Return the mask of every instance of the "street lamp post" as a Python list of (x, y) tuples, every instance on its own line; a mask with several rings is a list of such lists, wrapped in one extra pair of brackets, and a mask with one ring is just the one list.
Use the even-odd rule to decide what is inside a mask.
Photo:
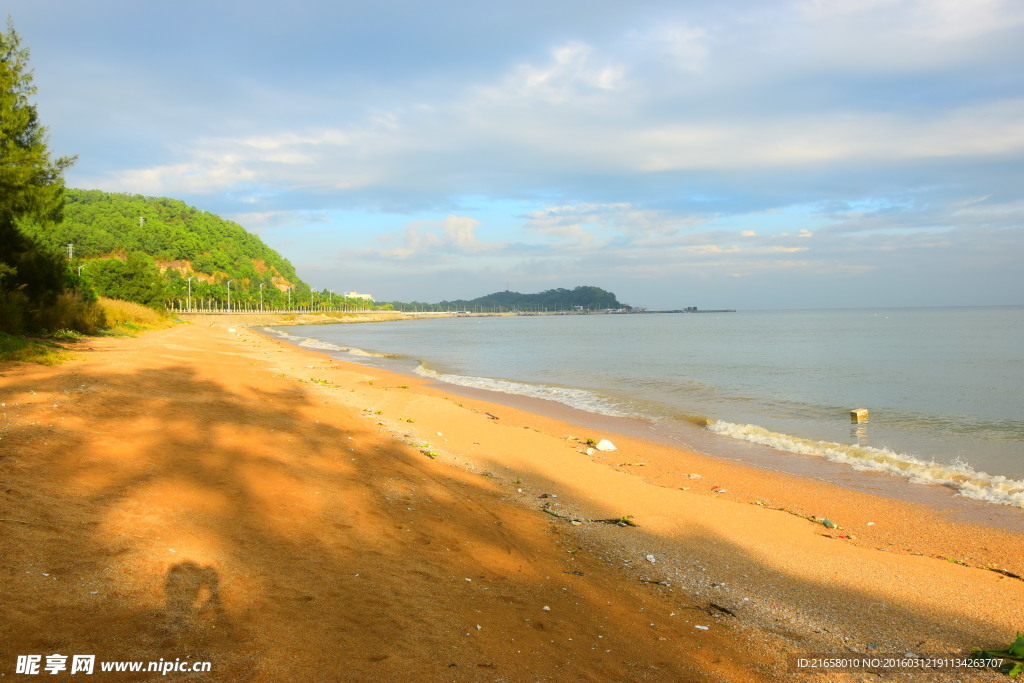
[(187, 278), (188, 293), (187, 302), (187, 308), (191, 313), (191, 281), (196, 276), (192, 276)]
[(260, 311), (263, 312), (264, 308), (263, 292), (263, 288), (264, 288), (266, 283), (261, 283), (260, 286)]
[(230, 285), (233, 280), (229, 280), (227, 283), (227, 303), (228, 313), (231, 309), (231, 294)]
[(289, 286), (287, 289), (288, 299), (288, 308), (290, 311), (292, 306), (291, 301), (291, 293), (293, 289), (293, 286)]
[(77, 270), (79, 278), (81, 275), (82, 268), (84, 268), (84, 265), (85, 264), (78, 266)]

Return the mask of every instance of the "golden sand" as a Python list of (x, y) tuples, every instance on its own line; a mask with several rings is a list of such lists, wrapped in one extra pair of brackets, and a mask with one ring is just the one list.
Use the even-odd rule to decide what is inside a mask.
[[(813, 655), (963, 655), (973, 646), (1004, 647), (1024, 625), (1022, 534), (955, 522), (934, 509), (745, 466), (515, 408), (445, 393), (421, 380), (340, 361), (269, 339), (228, 319), (212, 319), (127, 339), (94, 339), (79, 343), (79, 360), (54, 368), (10, 363), (0, 367), (0, 557), (7, 580), (0, 588), (0, 673), (13, 676), (17, 654), (95, 654), (98, 660), (210, 660), (212, 672), (178, 679), (284, 681), (332, 680), (471, 681), (791, 680), (790, 657)], [(907, 680), (903, 674), (816, 672), (798, 680)], [(927, 680), (1000, 680), (995, 673), (954, 671)], [(587, 455), (586, 438), (611, 440), (618, 450)], [(598, 521), (626, 518), (636, 526)]]

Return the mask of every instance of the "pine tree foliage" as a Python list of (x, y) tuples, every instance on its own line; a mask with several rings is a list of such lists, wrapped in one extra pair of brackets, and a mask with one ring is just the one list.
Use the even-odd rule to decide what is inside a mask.
[(35, 107), (31, 100), (36, 91), (28, 63), (29, 53), (9, 20), (7, 30), (0, 34), (0, 331), (13, 333), (60, 327), (73, 327), (90, 332), (99, 319), (91, 296), (75, 289), (76, 283), (62, 255), (24, 232), (20, 226), (29, 220), (44, 230), (60, 221), (63, 203), (63, 172), (74, 160), (69, 157), (51, 158), (47, 143), (47, 129), (41, 124)]
[(30, 98), (37, 92), (33, 82), (33, 74), (28, 65), (30, 50), (21, 46), (21, 40), (9, 20), (7, 32), (0, 34), (0, 133), (0, 212), (16, 217), (29, 217), (42, 222), (52, 223), (60, 220), (62, 204), (63, 171), (75, 161), (71, 156), (51, 159), (47, 143), (47, 129), (40, 123), (37, 111)]

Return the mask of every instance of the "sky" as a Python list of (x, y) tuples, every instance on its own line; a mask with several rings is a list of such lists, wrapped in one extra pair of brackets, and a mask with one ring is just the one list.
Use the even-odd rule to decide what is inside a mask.
[(39, 112), (55, 155), (79, 155), (65, 179), (73, 187), (177, 198), (240, 223), (290, 260), (313, 287), (368, 292), (380, 300), (425, 301), (470, 298), (501, 290), (528, 292), (590, 284), (611, 290), (625, 303), (657, 309), (685, 307), (750, 309), (1024, 304), (1024, 4), (1018, 0), (669, 0), (520, 0), (516, 3), (302, 0), (6, 0), (3, 6), (32, 56)]

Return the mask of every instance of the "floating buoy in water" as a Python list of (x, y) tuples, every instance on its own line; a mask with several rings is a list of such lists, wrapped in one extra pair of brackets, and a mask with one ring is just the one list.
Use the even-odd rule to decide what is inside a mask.
[(850, 411), (851, 422), (855, 423), (859, 423), (868, 420), (868, 410), (864, 409), (854, 409)]

